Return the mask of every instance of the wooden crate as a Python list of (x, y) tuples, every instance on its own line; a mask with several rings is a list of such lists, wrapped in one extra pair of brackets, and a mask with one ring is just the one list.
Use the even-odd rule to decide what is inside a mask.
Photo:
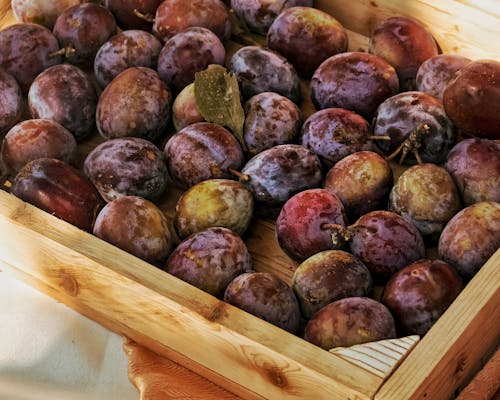
[[(327, 352), (221, 301), (90, 235), (0, 190), (0, 270), (15, 276), (99, 323), (193, 370), (246, 399), (418, 399), (447, 399), (464, 384), (480, 365), (483, 358), (500, 343), (500, 250), (495, 253), (425, 337), (414, 346), (417, 338), (409, 337), (396, 341)], [(495, 0), (485, 0), (472, 3), (452, 0), (428, 1), (361, 0), (347, 3), (340, 0), (318, 0), (316, 6), (331, 13), (348, 29), (351, 50), (366, 49), (369, 35), (374, 26), (385, 17), (401, 14), (418, 18), (432, 31), (444, 52), (454, 52), (473, 58), (500, 58), (500, 4)], [(275, 241), (273, 221), (255, 221), (245, 237), (257, 270), (274, 270), (288, 283), (296, 265), (285, 256)], [(7, 0), (0, 0), (0, 27), (15, 23)], [(160, 204), (168, 217), (172, 217), (172, 207), (181, 191), (174, 191)], [(102, 140), (97, 134), (80, 147), (80, 163), (91, 148)], [(303, 107), (306, 116), (313, 111), (311, 104), (306, 101)], [(412, 349), (405, 359), (407, 349)]]

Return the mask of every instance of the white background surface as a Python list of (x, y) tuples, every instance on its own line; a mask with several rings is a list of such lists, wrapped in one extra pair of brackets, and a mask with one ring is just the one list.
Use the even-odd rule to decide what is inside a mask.
[(98, 400), (139, 400), (139, 391), (128, 381), (127, 368), (127, 358), (122, 348), (123, 338), (111, 332), (60, 303), (8, 275), (8, 272), (0, 272), (0, 400)]

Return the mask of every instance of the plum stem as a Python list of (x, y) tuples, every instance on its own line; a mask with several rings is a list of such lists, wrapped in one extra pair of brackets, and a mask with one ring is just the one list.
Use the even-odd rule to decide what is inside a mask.
[(61, 55), (65, 57), (66, 59), (71, 57), (75, 55), (76, 54), (76, 50), (74, 46), (71, 43), (57, 51), (50, 53), (49, 53), (48, 57), (51, 58)]
[(229, 168), (228, 171), (229, 172), (234, 175), (244, 182), (248, 182), (250, 180), (250, 176), (247, 174), (245, 174), (232, 168)]
[(422, 164), (423, 162), (417, 150), (421, 147), (423, 138), (426, 135), (430, 132), (430, 127), (426, 123), (421, 126), (415, 128), (396, 150), (387, 157), (386, 156), (386, 160), (389, 161), (395, 158), (401, 153), (399, 164), (403, 163), (408, 153), (412, 152), (416, 159), (419, 164)]
[(332, 231), (330, 235), (331, 235), (332, 242), (335, 247), (341, 247), (345, 243), (351, 241), (354, 233), (352, 228), (343, 226), (343, 225), (332, 223), (322, 223), (320, 227), (323, 230), (328, 230)]
[(372, 136), (368, 136), (367, 139), (372, 140), (381, 140), (390, 141), (392, 138), (388, 135), (370, 135)]
[(150, 23), (154, 23), (155, 21), (155, 19), (153, 15), (148, 13), (146, 14), (143, 13), (136, 9), (134, 9), (133, 12), (137, 17), (145, 21)]

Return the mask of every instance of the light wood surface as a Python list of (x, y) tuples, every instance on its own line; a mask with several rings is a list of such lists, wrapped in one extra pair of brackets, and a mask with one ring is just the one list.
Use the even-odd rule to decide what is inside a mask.
[[(392, 356), (393, 362), (380, 369), (380, 359), (365, 364), (362, 354), (371, 359), (371, 346), (326, 352), (220, 301), (105, 243), (98, 239), (24, 203), (0, 190), (0, 258), (1, 268), (112, 330), (127, 336), (143, 346), (247, 399), (314, 398), (387, 399), (448, 398), (477, 370), (483, 355), (491, 352), (500, 342), (500, 324), (498, 311), (500, 304), (500, 251), (495, 254), (423, 340), (403, 354)], [(500, 2), (493, 0), (475, 2), (446, 0), (438, 3), (429, 1), (364, 0), (348, 3), (338, 0), (317, 0), (317, 6), (331, 13), (349, 30), (349, 50), (366, 50), (369, 36), (375, 25), (386, 17), (399, 14), (417, 17), (431, 29), (444, 52), (454, 52), (474, 58), (500, 58)], [(275, 241), (273, 221), (255, 220), (245, 238), (257, 270), (273, 271), (289, 283), (296, 265), (281, 250)], [(0, 27), (15, 23), (7, 0), (0, 0)], [(171, 220), (174, 204), (181, 192), (175, 189), (159, 205)], [(78, 161), (81, 165), (86, 153), (102, 140), (97, 134), (80, 145)], [(305, 118), (314, 111), (309, 99), (307, 85), (303, 85), (305, 100), (302, 107)], [(173, 368), (168, 370), (182, 378), (184, 371)], [(382, 357), (391, 357), (393, 350), (385, 350)], [(395, 166), (396, 176), (402, 171)]]

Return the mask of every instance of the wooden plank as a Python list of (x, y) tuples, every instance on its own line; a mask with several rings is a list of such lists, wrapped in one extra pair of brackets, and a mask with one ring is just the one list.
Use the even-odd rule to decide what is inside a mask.
[(378, 400), (420, 399), (425, 398), (448, 399), (480, 362), (482, 357), (500, 344), (500, 249), (494, 254), (465, 288), (456, 300), (430, 330), (386, 383), (382, 387), (374, 398)]
[(490, 58), (500, 60), (500, 3), (496, 0), (463, 1), (459, 0), (442, 0), (438, 2), (430, 0), (414, 0), (410, 1), (388, 0), (359, 0), (349, 5), (342, 1), (326, 0), (317, 0), (316, 6), (330, 13), (336, 18), (348, 29), (369, 37), (377, 25), (385, 18), (396, 15), (404, 15), (418, 19), (431, 31), (444, 53), (455, 53), (475, 59)]
[(11, 265), (58, 292), (59, 299), (73, 308), (76, 304), (85, 315), (100, 322), (105, 318), (105, 326), (119, 333), (126, 334), (134, 340), (148, 338), (165, 346), (246, 389), (237, 395), (247, 398), (255, 398), (254, 392), (266, 398), (334, 398), (344, 396), (360, 399), (370, 399), (383, 382), (381, 378), (278, 328), (221, 301), (85, 232), (78, 229), (4, 192), (0, 192), (0, 259), (7, 265)]

